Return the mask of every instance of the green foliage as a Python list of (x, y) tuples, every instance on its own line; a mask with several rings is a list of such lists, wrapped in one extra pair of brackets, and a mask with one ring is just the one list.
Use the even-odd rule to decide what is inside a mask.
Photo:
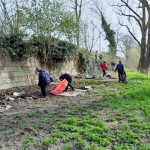
[(57, 131), (53, 133), (52, 136), (58, 138), (62, 138), (64, 134), (64, 132)]
[(3, 131), (7, 130), (6, 129), (5, 127), (0, 127), (0, 132)]
[(58, 40), (57, 39), (56, 45), (51, 46), (52, 55), (52, 59), (56, 61), (60, 61), (61, 60), (65, 61), (70, 60), (72, 59), (74, 52), (75, 54), (76, 49), (75, 45), (72, 44), (66, 41)]
[(123, 131), (128, 130), (130, 129), (129, 125), (125, 124), (124, 124), (122, 128)]
[[(54, 1), (42, 0), (38, 6), (35, 0), (31, 2), (27, 0), (24, 2), (22, 2), (18, 5), (10, 2), (9, 6), (13, 5), (14, 12), (9, 16), (12, 23), (11, 30), (3, 26), (7, 26), (0, 23), (0, 47), (3, 47), (8, 50), (12, 57), (19, 61), (34, 56), (38, 54), (41, 59), (41, 62), (51, 64), (55, 63), (59, 61), (64, 61), (72, 59), (73, 54), (76, 49), (75, 45), (71, 44), (75, 36), (75, 20), (74, 15), (70, 12), (64, 9), (65, 3), (66, 2)], [(8, 21), (5, 17), (3, 21), (8, 27)], [(30, 35), (25, 35), (26, 31), (30, 32)], [(64, 41), (59, 39), (67, 39), (69, 41)], [(60, 37), (56, 40), (55, 37)]]
[[(71, 112), (69, 107), (67, 112), (64, 110), (60, 109), (58, 114), (65, 112), (67, 118), (58, 118), (58, 115), (56, 115), (52, 118), (50, 114), (45, 114), (44, 111), (39, 111), (42, 113), (40, 117), (43, 123), (47, 119), (43, 119), (43, 118), (55, 119), (52, 128), (46, 124), (42, 124), (42, 126), (38, 127), (37, 131), (40, 132), (39, 128), (40, 129), (44, 129), (41, 133), (47, 129), (52, 131), (50, 137), (42, 140), (43, 149), (48, 149), (49, 146), (53, 146), (58, 145), (63, 142), (65, 146), (61, 149), (73, 149), (73, 147), (68, 144), (72, 141), (75, 145), (75, 149), (98, 150), (110, 149), (119, 150), (134, 150), (138, 149), (140, 150), (149, 149), (150, 145), (149, 143), (150, 131), (149, 111), (150, 105), (149, 97), (150, 85), (149, 80), (146, 76), (135, 73), (127, 74), (129, 80), (129, 84), (124, 85), (124, 84), (113, 83), (109, 82), (112, 88), (117, 86), (121, 93), (111, 93), (107, 92), (102, 94), (106, 101), (102, 101), (96, 93), (99, 92), (103, 92), (109, 88), (106, 85), (105, 89), (100, 89), (100, 85), (97, 85), (95, 81), (83, 81), (89, 84), (95, 84), (95, 87), (91, 93), (90, 92), (84, 95), (77, 97), (78, 100), (86, 100), (87, 103), (92, 98), (95, 100), (91, 103), (87, 105), (83, 104), (75, 106), (71, 106)], [(39, 123), (39, 117), (33, 126), (35, 129), (33, 130), (31, 127), (30, 122), (34, 117), (30, 118), (26, 115), (25, 115), (28, 119), (23, 119), (19, 121), (19, 125), (23, 125), (24, 129), (22, 133), (25, 134), (28, 132), (35, 133), (31, 131), (36, 130), (37, 122)], [(33, 140), (32, 136), (22, 143), (22, 148), (31, 148), (28, 146), (34, 146)], [(6, 128), (1, 127), (1, 133), (4, 137)], [(107, 117), (109, 121), (113, 121), (117, 120), (116, 123), (107, 123), (106, 115), (110, 117)], [(61, 104), (59, 108), (64, 108), (64, 103)], [(7, 136), (10, 136), (10, 130), (7, 131)], [(10, 118), (6, 123), (10, 122)], [(17, 122), (19, 117), (13, 117), (17, 118)], [(11, 124), (13, 125), (17, 126), (17, 124)], [(109, 124), (110, 128), (106, 125)], [(102, 105), (96, 105), (100, 103)], [(121, 119), (122, 123), (119, 123)], [(100, 120), (102, 117), (103, 121)], [(28, 112), (30, 113), (32, 117), (32, 113)], [(58, 140), (60, 141), (58, 144)]]
[(64, 146), (63, 149), (64, 150), (69, 150), (73, 147), (70, 145), (66, 145), (68, 146)]
[(53, 142), (53, 140), (49, 138), (43, 140), (43, 144), (44, 146), (48, 146), (52, 144)]
[(32, 145), (33, 144), (31, 140), (25, 140), (22, 144), (22, 148), (25, 149)]
[(103, 14), (101, 13), (102, 28), (104, 29), (106, 36), (107, 41), (108, 39), (110, 52), (112, 54), (116, 54), (117, 50), (117, 45), (115, 39), (115, 32), (110, 28), (110, 24), (108, 24)]
[(68, 120), (68, 124), (77, 125), (78, 121), (75, 117), (70, 118)]
[(63, 61), (67, 61), (72, 59), (74, 54), (75, 54), (76, 48), (76, 46), (66, 41), (63, 41), (58, 39), (45, 37), (41, 36), (37, 37), (33, 36), (30, 40), (27, 36), (28, 35), (20, 34), (10, 36), (1, 38), (0, 43), (0, 47), (3, 47), (7, 49), (12, 57), (19, 61), (25, 59), (26, 59), (32, 56), (36, 56), (39, 55), (41, 60), (41, 62), (45, 62), (45, 59), (48, 63), (52, 62), (53, 63)]
[(86, 50), (79, 50), (77, 53), (78, 60), (77, 58), (78, 66), (78, 70), (81, 72), (86, 72), (87, 68), (88, 69), (90, 62), (90, 56), (88, 51)]
[(42, 118), (41, 120), (40, 118), (40, 123), (50, 123), (50, 120)]
[(24, 59), (28, 59), (26, 58), (37, 55), (38, 49), (35, 45), (34, 47), (32, 41), (28, 39), (29, 40), (25, 40), (25, 39), (27, 36), (27, 35), (20, 33), (19, 33), (5, 37), (0, 37), (2, 39), (4, 39), (0, 41), (0, 47), (6, 48), (10, 54), (14, 59), (19, 61)]
[(72, 133), (70, 136), (71, 141), (72, 140), (77, 139), (81, 136), (80, 135), (79, 133)]
[(77, 143), (76, 141), (76, 146), (77, 148), (81, 148), (86, 147), (87, 144), (85, 140), (80, 139)]
[(51, 66), (55, 63), (56, 64), (57, 62), (66, 61), (73, 59), (73, 55), (74, 55), (76, 51), (76, 46), (74, 44), (68, 43), (70, 42), (60, 40), (55, 38), (51, 38), (44, 36), (33, 36), (34, 45), (38, 47), (38, 53), (41, 59), (41, 62), (46, 63), (50, 66)]
[(31, 136), (30, 135), (29, 139), (26, 140), (22, 142), (22, 148), (24, 149), (28, 148), (28, 147), (33, 145), (33, 137)]
[(31, 110), (33, 111), (27, 112), (27, 114), (30, 118), (31, 117), (35, 114), (35, 111)]
[(106, 120), (112, 122), (116, 120), (115, 118), (111, 117), (112, 118), (109, 118)]
[(54, 140), (49, 138), (47, 138), (42, 141), (44, 147), (47, 147), (54, 143)]

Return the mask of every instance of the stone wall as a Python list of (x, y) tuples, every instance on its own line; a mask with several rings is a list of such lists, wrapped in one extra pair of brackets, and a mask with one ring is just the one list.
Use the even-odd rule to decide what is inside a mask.
[[(36, 67), (43, 68), (47, 69), (52, 77), (57, 78), (63, 73), (69, 73), (73, 75), (75, 75), (77, 74), (77, 70), (73, 61), (72, 61), (65, 63), (61, 63), (57, 64), (56, 69), (52, 70), (49, 69), (41, 65), (39, 60), (36, 58), (32, 57), (24, 61), (20, 62), (15, 61), (11, 59), (11, 58), (8, 54), (0, 53), (0, 90), (2, 89), (13, 88), (11, 87), (25, 86), (30, 85), (30, 82), (33, 85), (38, 83), (38, 74), (35, 74), (35, 69)], [(29, 78), (26, 76), (29, 75)]]

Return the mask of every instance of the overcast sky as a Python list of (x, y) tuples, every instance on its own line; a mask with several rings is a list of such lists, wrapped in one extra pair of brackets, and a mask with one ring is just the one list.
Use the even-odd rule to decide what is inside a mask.
[[(95, 25), (97, 26), (100, 31), (102, 31), (102, 33), (93, 50), (95, 51), (98, 50), (100, 52), (107, 52), (109, 51), (108, 47), (108, 43), (106, 39), (105, 41), (105, 33), (104, 33), (102, 28), (101, 27), (101, 22), (99, 17), (95, 15), (91, 8), (95, 8), (94, 5), (93, 6), (91, 2), (90, 5), (85, 6), (87, 7), (84, 7), (82, 19), (87, 21), (87, 19), (90, 25), (90, 21), (93, 20)], [(128, 32), (126, 28), (119, 25), (118, 19), (118, 15), (115, 13), (117, 10), (116, 8), (109, 5), (111, 2), (112, 4), (112, 0), (106, 0), (108, 1), (102, 0), (102, 4), (99, 3), (99, 5), (104, 5), (102, 6), (101, 6), (107, 21), (107, 22), (111, 24), (111, 29), (113, 29), (116, 33), (119, 32), (122, 34), (128, 34)], [(133, 29), (136, 37), (140, 40), (141, 36), (141, 34), (140, 30), (136, 24), (135, 22), (131, 25), (133, 25)], [(132, 0), (133, 6), (133, 8), (134, 6), (136, 11), (141, 11), (136, 9), (135, 5), (137, 3), (133, 3), (138, 1), (136, 0)], [(126, 22), (128, 22), (129, 21), (125, 18), (121, 18), (120, 16), (120, 20)], [(97, 38), (99, 34), (98, 29), (96, 32), (95, 30), (95, 35), (98, 35), (94, 38)], [(118, 55), (122, 57), (123, 57), (123, 54), (119, 52), (117, 52), (117, 56)], [(113, 4), (117, 4), (119, 0), (113, 0)], [(92, 30), (88, 32), (92, 35)]]

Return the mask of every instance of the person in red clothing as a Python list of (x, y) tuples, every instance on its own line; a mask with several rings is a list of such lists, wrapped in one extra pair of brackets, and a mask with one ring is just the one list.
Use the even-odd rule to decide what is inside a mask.
[(102, 65), (103, 77), (106, 75), (107, 65), (105, 61)]

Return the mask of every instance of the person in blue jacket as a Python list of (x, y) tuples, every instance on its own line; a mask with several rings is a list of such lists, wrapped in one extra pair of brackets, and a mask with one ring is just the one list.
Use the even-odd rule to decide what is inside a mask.
[(68, 81), (68, 84), (65, 90), (63, 91), (67, 91), (68, 90), (68, 86), (70, 86), (73, 92), (75, 90), (73, 86), (71, 84), (72, 80), (72, 76), (69, 74), (62, 74), (59, 78), (61, 81), (65, 79)]
[(38, 86), (42, 87), (41, 88), (41, 92), (44, 97), (48, 96), (47, 95), (47, 85), (49, 85), (52, 81), (53, 83), (53, 78), (49, 76), (49, 73), (44, 69), (40, 69), (36, 68), (36, 72), (39, 72), (39, 79)]
[(119, 82), (122, 81), (122, 77), (124, 69), (124, 67), (122, 63), (121, 62), (120, 60), (119, 63), (116, 67), (115, 72), (118, 71), (118, 76)]

